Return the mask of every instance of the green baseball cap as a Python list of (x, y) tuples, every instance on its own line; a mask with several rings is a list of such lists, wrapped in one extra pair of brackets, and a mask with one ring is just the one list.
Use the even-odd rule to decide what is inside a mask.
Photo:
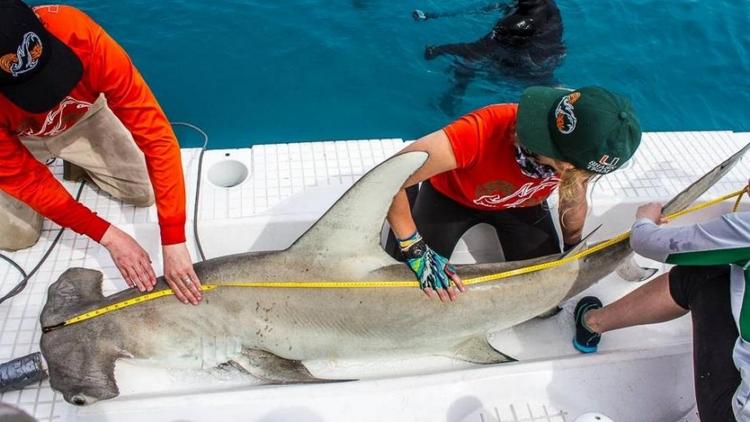
[(623, 165), (635, 152), (641, 140), (641, 131), (639, 121), (631, 104), (625, 97), (594, 86), (571, 90), (536, 86), (527, 88), (523, 93), (519, 102), (517, 118), (517, 133), (521, 144), (533, 152), (553, 158), (569, 162), (578, 168), (601, 174), (610, 173)]

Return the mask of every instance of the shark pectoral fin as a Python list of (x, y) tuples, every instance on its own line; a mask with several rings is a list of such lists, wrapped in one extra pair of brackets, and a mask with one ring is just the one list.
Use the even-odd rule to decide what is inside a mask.
[(338, 382), (342, 380), (328, 380), (315, 377), (308, 370), (301, 361), (285, 359), (269, 352), (260, 350), (243, 348), (241, 354), (233, 358), (229, 365), (240, 368), (249, 374), (255, 377), (273, 384), (314, 383)]
[(472, 363), (483, 364), (494, 364), (517, 361), (516, 360), (498, 351), (491, 346), (485, 337), (472, 337), (460, 344), (451, 352), (446, 356), (456, 359)]
[(659, 269), (642, 267), (635, 262), (635, 258), (632, 253), (616, 270), (617, 274), (626, 281), (637, 282), (641, 282), (650, 278), (659, 271), (657, 270)]

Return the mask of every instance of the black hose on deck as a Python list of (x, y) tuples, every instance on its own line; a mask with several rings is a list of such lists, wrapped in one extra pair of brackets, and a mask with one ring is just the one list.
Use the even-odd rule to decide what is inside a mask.
[(200, 256), (201, 261), (205, 261), (205, 257), (199, 235), (197, 226), (200, 194), (201, 186), (201, 181), (203, 161), (203, 157), (206, 151), (209, 140), (207, 133), (197, 126), (186, 122), (169, 122), (174, 126), (182, 126), (187, 127), (196, 131), (203, 136), (203, 144), (199, 153), (197, 174), (196, 191), (194, 204), (193, 229), (197, 251)]
[(18, 390), (28, 385), (36, 383), (48, 377), (48, 375), (43, 363), (41, 352), (36, 352), (31, 354), (0, 364), (0, 393), (12, 390)]

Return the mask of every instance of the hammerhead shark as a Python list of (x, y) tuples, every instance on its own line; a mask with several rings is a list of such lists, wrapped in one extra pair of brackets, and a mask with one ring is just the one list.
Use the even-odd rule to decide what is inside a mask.
[[(625, 264), (630, 270), (619, 272), (641, 281), (654, 272), (632, 268), (630, 243), (624, 240), (577, 260), (552, 268), (473, 285), (452, 304), (432, 300), (416, 287), (352, 287), (349, 283), (414, 280), (409, 269), (386, 254), (380, 244), (381, 227), (392, 199), (409, 176), (424, 163), (427, 153), (414, 152), (393, 156), (364, 175), (306, 232), (286, 250), (237, 254), (195, 263), (195, 270), (204, 284), (220, 286), (204, 292), (204, 301), (196, 307), (186, 306), (167, 295), (69, 325), (60, 325), (70, 318), (142, 295), (132, 288), (104, 298), (101, 288), (102, 272), (77, 267), (66, 270), (49, 288), (47, 301), (41, 316), (41, 351), (48, 367), (51, 386), (73, 405), (85, 405), (119, 396), (114, 370), (118, 359), (132, 359), (171, 368), (210, 368), (230, 366), (269, 383), (302, 383), (331, 381), (317, 378), (304, 366), (307, 360), (408, 355), (440, 355), (475, 363), (492, 364), (513, 360), (488, 344), (487, 334), (527, 321), (559, 305)], [(664, 208), (665, 214), (684, 209), (730, 170), (750, 144), (675, 197)], [(457, 270), (466, 279), (558, 260), (563, 255), (557, 254), (523, 261), (464, 265)], [(343, 287), (330, 285), (299, 287), (300, 282), (343, 283)], [(235, 283), (263, 283), (262, 287), (233, 287), (228, 284)], [(169, 290), (162, 277), (155, 289)], [(584, 252), (589, 246), (581, 243), (573, 253)]]

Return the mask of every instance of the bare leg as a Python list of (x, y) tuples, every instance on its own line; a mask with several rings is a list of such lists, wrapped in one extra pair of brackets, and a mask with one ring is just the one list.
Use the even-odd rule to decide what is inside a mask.
[(678, 318), (690, 312), (675, 303), (670, 293), (669, 282), (669, 273), (665, 273), (605, 307), (588, 311), (584, 317), (584, 321), (590, 330), (600, 333), (633, 326), (663, 322)]
[[(733, 319), (730, 302), (730, 269), (728, 265), (708, 267), (678, 266), (606, 307), (590, 310), (582, 316), (589, 329), (601, 333), (630, 326), (667, 321), (682, 316), (690, 310), (692, 319), (694, 380), (697, 404), (701, 421), (708, 422), (718, 422), (733, 421), (732, 397), (741, 381), (740, 375), (732, 359), (732, 352), (738, 336), (737, 327)], [(577, 345), (591, 348), (590, 342), (573, 342), (577, 349), (586, 352)], [(597, 350), (594, 343), (593, 351)]]

